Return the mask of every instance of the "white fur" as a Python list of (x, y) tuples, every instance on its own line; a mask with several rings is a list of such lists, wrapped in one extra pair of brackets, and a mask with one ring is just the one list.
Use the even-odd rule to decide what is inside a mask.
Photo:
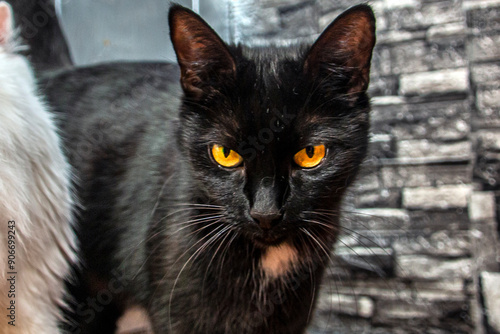
[[(32, 72), (27, 62), (23, 57), (12, 52), (14, 43), (10, 7), (4, 2), (0, 2), (0, 45), (0, 306), (0, 334), (20, 333), (25, 334), (58, 334), (57, 323), (61, 316), (59, 310), (62, 300), (64, 287), (62, 282), (69, 272), (70, 264), (76, 262), (75, 247), (75, 237), (71, 226), (72, 216), (72, 198), (70, 190), (70, 171), (69, 166), (61, 151), (60, 142), (51, 116), (37, 95), (36, 86)], [(8, 271), (7, 262), (8, 221), (15, 220), (16, 236), (16, 259), (15, 263), (16, 277), (16, 327), (8, 326), (7, 310), (10, 300), (7, 296), (9, 286), (6, 277)]]

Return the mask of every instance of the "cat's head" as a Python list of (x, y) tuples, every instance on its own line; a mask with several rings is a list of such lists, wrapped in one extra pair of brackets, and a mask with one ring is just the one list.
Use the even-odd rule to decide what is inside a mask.
[(361, 5), (349, 9), (332, 22), (311, 46), (255, 48), (228, 46), (196, 13), (175, 4), (170, 11), (170, 34), (181, 70), (181, 83), (184, 93), (181, 115), (180, 141), (193, 174), (196, 191), (210, 203), (221, 207), (223, 212), (222, 224), (229, 224), (263, 250), (286, 243), (294, 248), (299, 244), (316, 243), (313, 238), (328, 248), (336, 238), (339, 206), (343, 193), (353, 180), (366, 151), (369, 125), (369, 99), (366, 93), (369, 81), (370, 62), (375, 41), (375, 18), (369, 6)]

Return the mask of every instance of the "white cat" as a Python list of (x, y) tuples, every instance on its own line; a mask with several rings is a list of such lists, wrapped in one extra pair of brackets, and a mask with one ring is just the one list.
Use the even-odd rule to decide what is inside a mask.
[(70, 189), (70, 168), (62, 153), (59, 139), (52, 118), (39, 98), (33, 74), (25, 58), (15, 53), (15, 42), (11, 7), (5, 2), (0, 2), (0, 334), (50, 334), (59, 333), (58, 322), (61, 318), (60, 308), (63, 299), (64, 279), (69, 273), (71, 264), (76, 262), (75, 245), (76, 241), (72, 227), (72, 197)]

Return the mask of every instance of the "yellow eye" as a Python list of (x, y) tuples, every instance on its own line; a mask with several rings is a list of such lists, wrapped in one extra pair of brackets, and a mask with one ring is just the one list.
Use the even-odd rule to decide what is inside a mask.
[(215, 161), (220, 165), (227, 168), (238, 167), (243, 161), (243, 159), (238, 153), (223, 146), (215, 144), (212, 148), (212, 155)]
[(315, 146), (308, 146), (295, 154), (294, 159), (295, 163), (299, 166), (303, 168), (312, 168), (318, 165), (322, 160), (325, 156), (326, 152), (326, 149), (324, 145), (319, 145)]

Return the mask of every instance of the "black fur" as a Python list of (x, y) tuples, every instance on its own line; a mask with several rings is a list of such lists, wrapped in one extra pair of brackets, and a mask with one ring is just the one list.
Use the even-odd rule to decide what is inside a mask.
[[(44, 82), (43, 86), (50, 103), (59, 115), (67, 152), (78, 176), (77, 187), (82, 206), (79, 228), (84, 264), (79, 283), (73, 286), (75, 313), (70, 316), (74, 326), (70, 331), (88, 333), (112, 333), (116, 319), (128, 304), (140, 304), (148, 310), (155, 333), (232, 333), (303, 334), (311, 316), (322, 275), (338, 232), (339, 210), (344, 192), (354, 179), (366, 152), (369, 122), (369, 100), (366, 94), (367, 76), (374, 40), (374, 18), (369, 6), (361, 5), (348, 11), (332, 24), (313, 47), (265, 48), (257, 49), (224, 45), (211, 29), (195, 14), (179, 6), (173, 6), (170, 15), (172, 36), (181, 67), (169, 64), (144, 63), (103, 65), (64, 73)], [(260, 261), (267, 249), (284, 241), (298, 251), (298, 261), (289, 272), (273, 279), (262, 272)], [(308, 145), (326, 145), (328, 153), (319, 166), (309, 169), (299, 168), (293, 161), (293, 155)], [(236, 151), (244, 158), (243, 166), (231, 169), (218, 166), (210, 155), (211, 144), (219, 144)], [(270, 229), (261, 228), (251, 213), (256, 208), (261, 212), (279, 211)], [(189, 36), (175, 39), (176, 28)], [(356, 38), (363, 42), (354, 47), (348, 42)], [(180, 74), (183, 90), (177, 83)], [(359, 63), (351, 60), (362, 57)]]

